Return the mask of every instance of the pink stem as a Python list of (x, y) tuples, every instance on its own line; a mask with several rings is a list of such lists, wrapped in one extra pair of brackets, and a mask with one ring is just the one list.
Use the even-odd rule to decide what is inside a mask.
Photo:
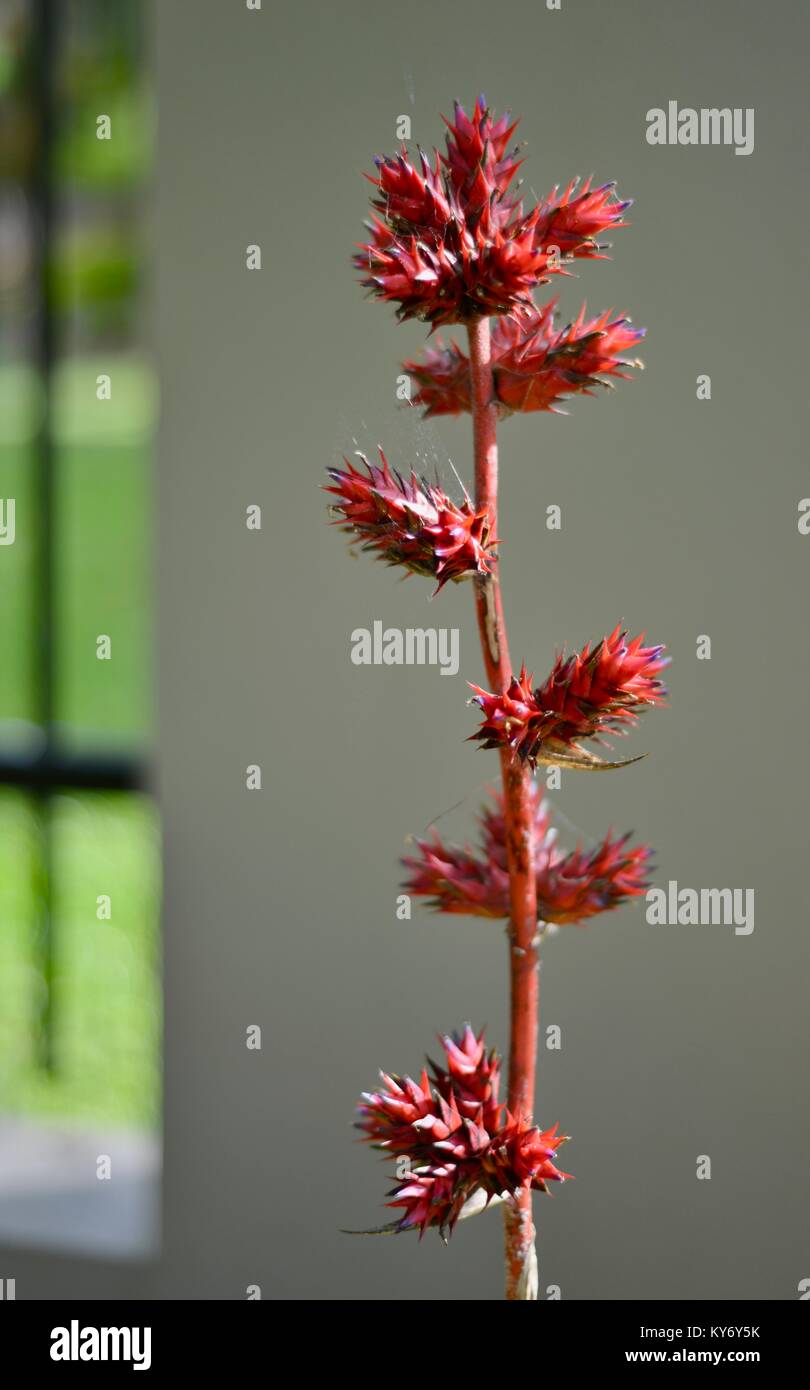
[[(501, 750), (501, 764), (504, 796), (511, 911), (509, 934), (510, 964), (510, 1044), (508, 1098), (509, 1110), (530, 1120), (533, 1112), (536, 1066), (539, 994), (539, 976), (536, 940), (537, 914), (530, 770), (512, 761), (507, 750)], [(475, 507), (489, 509), (493, 530), (497, 534), (498, 464), (496, 431), (497, 417), (493, 384), (489, 320), (485, 316), (468, 322), (470, 352), (475, 465)], [(536, 1260), (531, 1191), (524, 1191), (516, 1203), (505, 1203), (506, 1299), (536, 1299)], [(505, 691), (512, 674), (498, 572), (476, 580), (476, 611), (484, 661), (491, 690)]]

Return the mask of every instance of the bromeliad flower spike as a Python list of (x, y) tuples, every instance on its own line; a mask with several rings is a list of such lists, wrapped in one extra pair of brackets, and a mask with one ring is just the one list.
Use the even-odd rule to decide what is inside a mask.
[(608, 770), (637, 760), (613, 761), (583, 745), (628, 732), (644, 709), (663, 702), (663, 650), (617, 628), (595, 645), (559, 657), (542, 686), (511, 663), (499, 581), (497, 424), (516, 412), (560, 412), (563, 403), (612, 385), (641, 364), (635, 355), (643, 334), (624, 315), (580, 313), (558, 329), (556, 299), (538, 304), (535, 292), (579, 263), (604, 258), (603, 233), (624, 226), (627, 207), (611, 183), (557, 188), (535, 207), (525, 208), (518, 173), (523, 160), (513, 142), (517, 121), (492, 114), (481, 96), (469, 114), (457, 103), (447, 126), (446, 153), (401, 152), (377, 158), (368, 235), (353, 259), (370, 294), (394, 306), (398, 319), (464, 327), (468, 344), (434, 342), (404, 366), (417, 388), (412, 401), (428, 415), (472, 415), (475, 488), (456, 502), (408, 467), (398, 473), (380, 450), (380, 462), (330, 470), (333, 518), (357, 546), (444, 589), (448, 582), (472, 581), (487, 687), (471, 686), (483, 718), (473, 740), (499, 753), (502, 789), (481, 815), (481, 849), (446, 845), (437, 834), (415, 843), (418, 852), (405, 859), (408, 891), (439, 913), (506, 920), (510, 975), (510, 1043), (506, 1101), (499, 1101), (500, 1061), (471, 1028), (442, 1039), (446, 1061), (414, 1079), (384, 1074), (381, 1090), (364, 1095), (357, 1123), (367, 1141), (396, 1161), (397, 1184), (388, 1199), (397, 1217), (383, 1229), (399, 1233), (434, 1228), (447, 1238), (461, 1219), (500, 1204), (504, 1212), (507, 1299), (536, 1299), (538, 1286), (532, 1196), (568, 1176), (557, 1167), (558, 1129), (541, 1130), (533, 1121), (538, 1027), (538, 950), (547, 925), (584, 924), (646, 891), (651, 851), (610, 833), (592, 848), (559, 849), (548, 806), (533, 781), (536, 765), (552, 763), (576, 770)]

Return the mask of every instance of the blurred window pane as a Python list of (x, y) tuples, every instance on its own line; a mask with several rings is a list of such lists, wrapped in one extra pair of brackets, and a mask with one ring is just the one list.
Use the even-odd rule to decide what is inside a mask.
[[(130, 1137), (157, 1133), (160, 1107), (159, 842), (155, 810), (141, 786), (151, 735), (151, 579), (152, 450), (157, 410), (155, 375), (145, 345), (144, 290), (148, 272), (149, 186), (154, 128), (146, 45), (149, 6), (140, 0), (0, 0), (0, 527), (0, 632), (4, 656), (0, 666), (0, 1235), (100, 1249), (141, 1249), (153, 1236), (143, 1199), (155, 1177), (154, 1142)], [(115, 1216), (98, 1206), (97, 1187), (78, 1176), (87, 1158), (76, 1126), (97, 1145), (105, 1134), (132, 1178)], [(75, 1164), (77, 1177), (53, 1197), (48, 1175)], [(59, 1135), (72, 1134), (68, 1154)]]

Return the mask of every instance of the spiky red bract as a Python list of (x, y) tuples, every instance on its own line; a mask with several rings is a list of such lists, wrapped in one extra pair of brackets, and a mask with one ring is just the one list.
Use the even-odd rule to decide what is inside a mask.
[(560, 197), (557, 186), (539, 207), (536, 234), (537, 243), (548, 255), (554, 246), (565, 256), (580, 258), (601, 258), (601, 254), (606, 248), (597, 243), (596, 239), (604, 230), (624, 228), (623, 215), (633, 200), (619, 200), (612, 181), (593, 189), (590, 177), (579, 189), (579, 179), (572, 180)]
[(604, 734), (623, 734), (645, 707), (660, 703), (667, 692), (658, 676), (667, 663), (663, 646), (643, 647), (644, 633), (628, 642), (627, 633), (618, 627), (592, 649), (588, 643), (579, 654), (558, 657), (552, 672), (542, 686), (532, 688), (533, 677), (528, 675), (524, 666), (505, 692), (493, 694), (472, 685), (473, 700), (484, 712), (484, 722), (473, 736), (487, 748), (509, 747), (514, 757), (533, 765), (546, 754), (578, 748), (579, 739), (601, 740)]
[(332, 506), (337, 522), (364, 549), (372, 551), (389, 565), (404, 566), (407, 570), (438, 580), (436, 593), (448, 582), (491, 572), (496, 544), (488, 509), (476, 511), (467, 496), (460, 506), (413, 471), (408, 480), (392, 469), (380, 448), (381, 465), (371, 464), (360, 454), (366, 472), (357, 469), (346, 459), (346, 470), (328, 469), (334, 485), (324, 489), (339, 498)]
[[(646, 330), (634, 328), (627, 317), (611, 318), (609, 311), (588, 320), (584, 305), (575, 321), (557, 331), (554, 326), (556, 308), (554, 300), (518, 321), (506, 318), (498, 319), (492, 333), (492, 363), (494, 390), (501, 418), (516, 412), (557, 411), (560, 404), (576, 394), (594, 395), (595, 388), (611, 386), (610, 378), (630, 379), (626, 368), (642, 366), (638, 359), (624, 356), (638, 345)], [(471, 411), (470, 367), (468, 357), (458, 345), (438, 343), (426, 349), (420, 358), (406, 361), (402, 366), (418, 386), (412, 404), (424, 407), (426, 417)]]
[(435, 830), (429, 839), (416, 839), (420, 857), (408, 856), (401, 861), (410, 874), (403, 886), (409, 895), (428, 898), (431, 909), (444, 913), (499, 918), (509, 915), (509, 875), (501, 866), (481, 859), (468, 846), (463, 849), (444, 843)]
[(547, 1183), (568, 1178), (553, 1162), (557, 1148), (566, 1140), (553, 1129), (543, 1132), (498, 1101), (500, 1060), (495, 1052), (486, 1050), (482, 1034), (476, 1035), (468, 1024), (461, 1034), (441, 1038), (447, 1059), (444, 1067), (432, 1064), (432, 1079), (424, 1069), (418, 1083), (407, 1077), (382, 1074), (383, 1089), (364, 1095), (358, 1110), (358, 1125), (368, 1141), (392, 1157), (409, 1159), (407, 1175), (400, 1181), (387, 1205), (402, 1212), (396, 1223), (397, 1230), (437, 1228), (443, 1235), (452, 1231), (466, 1204), (479, 1192), (487, 1205), (493, 1198), (514, 1197), (523, 1189), (547, 1190)]
[(538, 915), (542, 920), (560, 925), (579, 924), (603, 912), (613, 910), (632, 897), (643, 895), (648, 890), (652, 851), (647, 845), (629, 846), (629, 834), (615, 839), (610, 832), (603, 841), (589, 851), (580, 846), (538, 876)]
[(447, 142), (447, 155), (440, 158), (448, 173), (448, 180), (471, 225), (485, 216), (507, 220), (520, 199), (514, 194), (508, 197), (509, 187), (522, 162), (516, 149), (510, 151), (506, 148), (519, 123), (506, 113), (494, 121), (483, 96), (479, 96), (469, 118), (460, 103), (455, 102), (453, 123), (442, 117), (448, 129)]
[[(581, 846), (567, 854), (557, 846), (556, 831), (550, 827), (550, 809), (536, 787), (532, 787), (532, 821), (538, 921), (561, 925), (584, 922), (646, 892), (652, 852), (647, 846), (629, 846), (629, 835), (616, 839), (610, 832), (594, 849), (586, 850)], [(403, 886), (410, 895), (429, 898), (428, 906), (437, 912), (504, 919), (511, 915), (503, 798), (499, 794), (480, 812), (481, 849), (477, 852), (445, 845), (436, 832), (430, 839), (416, 841), (420, 855), (402, 859), (410, 874)]]
[[(424, 407), (424, 416), (453, 415), (471, 412), (471, 383), (469, 357), (456, 342), (445, 343), (439, 338), (432, 344), (428, 344), (418, 358), (404, 360), (401, 367), (417, 386), (410, 403), (417, 407)], [(508, 321), (500, 318), (497, 323)]]
[(501, 1068), (501, 1061), (495, 1049), (487, 1049), (484, 1040), (484, 1029), (477, 1035), (467, 1023), (461, 1032), (442, 1036), (440, 1040), (445, 1052), (446, 1066), (430, 1061), (433, 1082), (440, 1095), (447, 1099), (454, 1093), (460, 1113), (474, 1119), (480, 1109), (484, 1125), (489, 1129), (498, 1127), (498, 1097)]
[(377, 189), (368, 239), (353, 258), (371, 294), (396, 304), (399, 318), (418, 318), (437, 325), (467, 321), (485, 315), (524, 315), (532, 311), (532, 292), (573, 259), (601, 254), (595, 237), (606, 226), (618, 226), (626, 204), (619, 202), (609, 185), (573, 196), (574, 184), (559, 198), (557, 193), (527, 213), (511, 185), (521, 161), (506, 148), (516, 126), (507, 115), (495, 120), (480, 97), (470, 118), (457, 103), (454, 122), (448, 124), (447, 156), (434, 152), (433, 162), (420, 150), (414, 163), (404, 145), (398, 156), (377, 158), (377, 176), (368, 176)]
[[(411, 872), (404, 886), (410, 895), (430, 898), (430, 908), (443, 913), (480, 916), (500, 919), (509, 916), (510, 904), (503, 797), (498, 794), (492, 804), (483, 809), (480, 817), (483, 853), (477, 853), (468, 846), (462, 849), (444, 844), (436, 831), (427, 839), (415, 839), (420, 857), (407, 856), (401, 862)], [(538, 878), (551, 856), (556, 832), (550, 829), (550, 807), (532, 786), (532, 835)]]

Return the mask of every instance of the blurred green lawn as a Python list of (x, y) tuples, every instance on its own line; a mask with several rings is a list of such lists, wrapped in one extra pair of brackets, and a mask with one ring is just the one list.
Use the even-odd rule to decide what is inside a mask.
[[(154, 807), (141, 796), (62, 792), (52, 799), (55, 1070), (50, 1074), (38, 1067), (36, 1046), (43, 991), (41, 972), (40, 809), (24, 794), (0, 788), (0, 1106), (2, 1110), (144, 1126), (156, 1123), (159, 1103), (159, 993), (157, 977), (159, 877), (159, 847)], [(71, 362), (57, 377), (54, 412), (57, 478), (56, 535), (57, 622), (55, 714), (60, 740), (73, 750), (145, 750), (151, 725), (150, 448), (155, 412), (151, 376), (136, 359)], [(36, 382), (16, 365), (0, 369), (0, 497), (16, 499), (15, 544), (0, 548), (0, 741), (6, 749), (34, 737), (37, 622), (32, 584), (37, 532), (31, 438)], [(97, 401), (94, 378), (101, 369), (113, 377), (112, 400)], [(103, 633), (112, 639), (112, 660), (97, 660), (95, 639)], [(111, 921), (96, 919), (97, 897), (107, 894), (112, 900)]]
[[(44, 988), (40, 971), (41, 897), (39, 889), (40, 813), (21, 792), (0, 790), (0, 1110), (149, 1128), (158, 1123), (160, 1043), (158, 900), (158, 836), (154, 809), (143, 796), (105, 793), (59, 794), (51, 802), (53, 844), (54, 1002), (55, 1070), (48, 1073), (38, 1062), (37, 1035)], [(110, 920), (97, 919), (97, 900), (101, 894), (110, 897)]]

